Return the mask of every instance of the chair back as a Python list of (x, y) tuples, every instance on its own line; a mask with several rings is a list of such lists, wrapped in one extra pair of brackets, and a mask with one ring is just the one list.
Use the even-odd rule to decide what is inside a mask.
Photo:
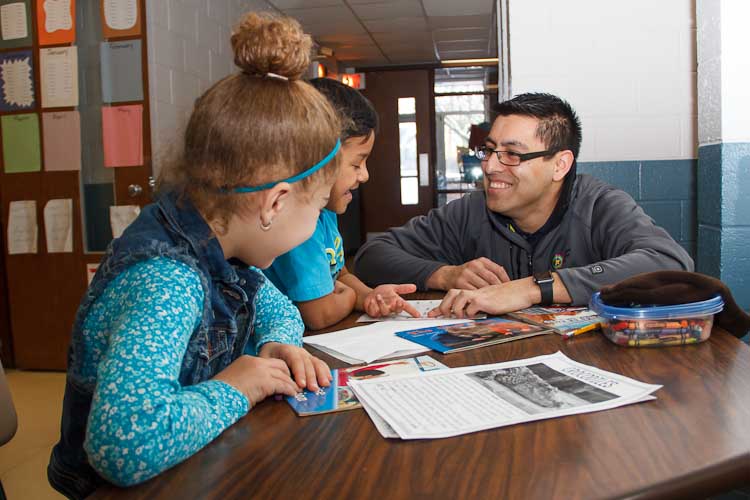
[(5, 375), (1, 361), (0, 363), (0, 446), (4, 445), (15, 435), (17, 428), (17, 416)]

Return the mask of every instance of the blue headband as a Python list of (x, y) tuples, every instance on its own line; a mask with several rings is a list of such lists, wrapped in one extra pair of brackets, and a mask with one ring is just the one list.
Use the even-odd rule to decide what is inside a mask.
[(288, 178), (271, 182), (258, 186), (240, 186), (227, 191), (237, 193), (247, 193), (261, 191), (269, 189), (282, 182), (294, 183), (308, 177), (325, 166), (332, 160), (339, 150), (341, 146), (340, 140), (338, 139), (331, 152), (320, 161), (308, 169), (298, 174)]

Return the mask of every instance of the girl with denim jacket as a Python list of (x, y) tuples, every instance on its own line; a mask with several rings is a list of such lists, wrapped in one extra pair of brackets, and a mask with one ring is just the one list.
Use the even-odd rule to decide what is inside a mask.
[(301, 348), (303, 325), (297, 310), (257, 269), (270, 266), (274, 258), (310, 238), (337, 173), (340, 125), (337, 115), (323, 96), (301, 79), (309, 64), (311, 41), (296, 21), (278, 16), (248, 14), (231, 37), (237, 67), (243, 70), (216, 83), (196, 103), (186, 130), (182, 155), (162, 172), (156, 202), (146, 207), (120, 238), (113, 241), (81, 303), (73, 326), (59, 443), (54, 447), (47, 471), (51, 485), (70, 498), (84, 498), (105, 481), (124, 486), (143, 482), (193, 455), (262, 400), (273, 394), (293, 395), (303, 388), (315, 390), (330, 383), (329, 367)]

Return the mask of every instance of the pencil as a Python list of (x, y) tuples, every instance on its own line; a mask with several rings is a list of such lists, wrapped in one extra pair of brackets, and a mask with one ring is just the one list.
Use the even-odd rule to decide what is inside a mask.
[(583, 327), (582, 327), (567, 334), (565, 338), (571, 338), (571, 337), (597, 329), (599, 327), (599, 323), (594, 323)]

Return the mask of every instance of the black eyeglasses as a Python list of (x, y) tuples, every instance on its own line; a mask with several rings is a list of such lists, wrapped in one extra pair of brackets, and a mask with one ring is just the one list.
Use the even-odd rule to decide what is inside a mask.
[(518, 153), (510, 151), (495, 150), (487, 146), (482, 146), (475, 149), (475, 156), (481, 161), (488, 161), (492, 153), (496, 154), (498, 159), (503, 165), (510, 166), (518, 166), (523, 162), (540, 157), (547, 156), (557, 153), (557, 150), (549, 150), (526, 153)]

